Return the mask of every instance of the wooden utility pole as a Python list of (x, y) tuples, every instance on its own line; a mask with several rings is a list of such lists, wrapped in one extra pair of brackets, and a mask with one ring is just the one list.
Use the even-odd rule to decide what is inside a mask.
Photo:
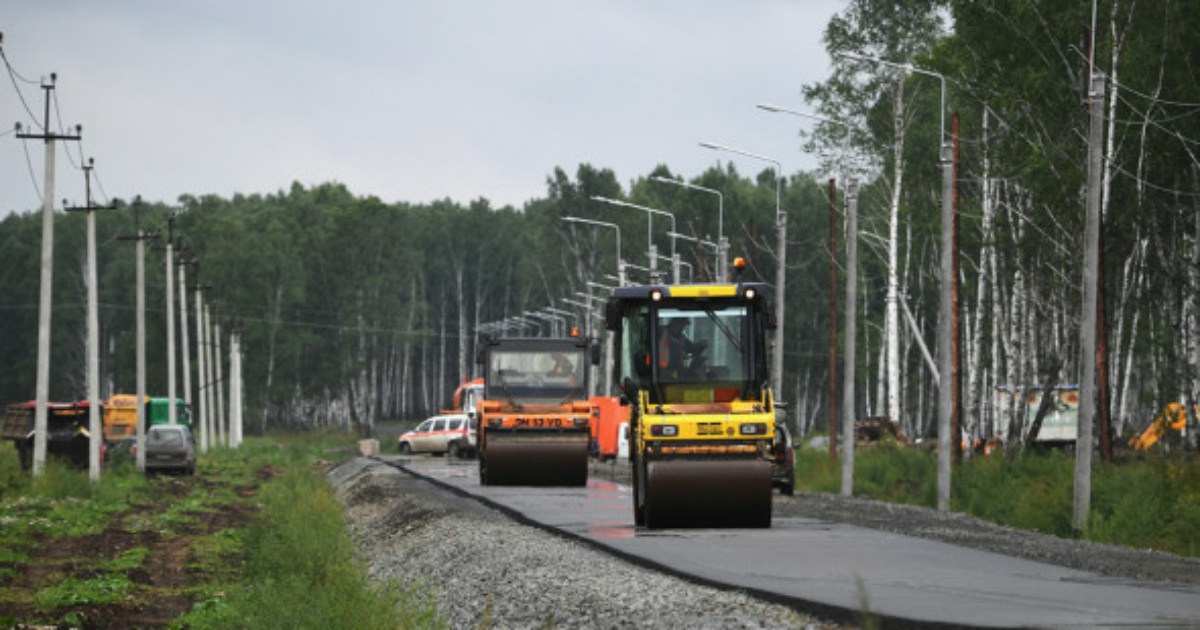
[(1104, 76), (1093, 71), (1089, 93), (1088, 178), (1086, 196), (1086, 215), (1083, 245), (1084, 254), (1083, 277), (1083, 302), (1080, 313), (1080, 398), (1076, 439), (1073, 520), (1073, 526), (1076, 534), (1085, 532), (1090, 509), (1093, 427), (1095, 419), (1096, 396), (1097, 316), (1099, 242), (1103, 120), (1102, 104), (1105, 92)]
[(103, 429), (100, 414), (99, 387), (99, 353), (97, 280), (95, 211), (114, 208), (114, 206), (97, 206), (93, 204), (91, 192), (91, 172), (94, 167), (94, 159), (89, 158), (88, 163), (84, 165), (86, 200), (84, 206), (70, 207), (64, 209), (69, 212), (74, 211), (86, 212), (87, 302), (87, 316), (86, 335), (87, 339), (86, 362), (89, 411), (89, 477), (92, 482), (99, 481), (102, 465), (101, 444), (103, 440)]
[(49, 82), (41, 85), (45, 93), (44, 120), (41, 133), (21, 133), (19, 124), (17, 137), (21, 139), (39, 139), (44, 141), (45, 151), (45, 161), (43, 203), (43, 222), (38, 335), (38, 353), (36, 379), (35, 425), (32, 471), (33, 476), (40, 476), (44, 471), (47, 447), (47, 418), (49, 390), (50, 348), (53, 272), (54, 224), (53, 202), (55, 177), (55, 142), (62, 140), (80, 140), (82, 127), (76, 126), (76, 135), (55, 134), (50, 128), (50, 104), (57, 76), (52, 72)]
[[(836, 235), (838, 225), (836, 207), (836, 180), (832, 178), (828, 182), (829, 202), (829, 297), (830, 302), (829, 325), (829, 346), (828, 369), (829, 373), (828, 394), (829, 458), (835, 461), (837, 457), (838, 426), (837, 401), (837, 272)], [(853, 434), (847, 434), (843, 439), (848, 440), (853, 439)]]

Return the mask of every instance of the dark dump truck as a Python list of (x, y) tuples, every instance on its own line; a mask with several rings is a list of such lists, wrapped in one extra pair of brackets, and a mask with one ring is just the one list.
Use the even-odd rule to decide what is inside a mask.
[[(89, 401), (80, 401), (69, 403), (47, 403), (47, 456), (62, 457), (78, 468), (85, 469), (89, 464)], [(13, 442), (19, 456), (22, 469), (28, 470), (32, 467), (35, 433), (35, 401), (8, 404), (0, 432), (0, 439)]]

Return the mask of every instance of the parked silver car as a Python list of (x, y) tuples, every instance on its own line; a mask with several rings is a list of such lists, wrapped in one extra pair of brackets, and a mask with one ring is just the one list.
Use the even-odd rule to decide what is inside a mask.
[(147, 430), (145, 436), (145, 472), (159, 471), (168, 472), (180, 472), (190, 475), (195, 473), (197, 449), (189, 427), (185, 425), (178, 424), (174, 425), (154, 425)]
[(413, 430), (400, 435), (398, 439), (398, 451), (404, 455), (421, 452), (427, 452), (437, 454), (448, 454), (452, 457), (469, 457), (474, 455), (475, 447), (475, 432), (467, 415), (458, 413), (434, 416), (422, 422)]

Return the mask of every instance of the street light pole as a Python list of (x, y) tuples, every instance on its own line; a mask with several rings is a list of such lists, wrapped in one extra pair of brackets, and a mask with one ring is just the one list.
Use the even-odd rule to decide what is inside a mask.
[[(646, 211), (648, 218), (648, 250), (650, 258), (649, 268), (652, 276), (656, 274), (656, 252), (652, 243), (652, 214), (658, 214), (668, 217), (671, 222), (671, 232), (675, 232), (676, 226), (674, 214), (663, 210), (619, 200), (598, 196), (591, 196), (591, 200), (617, 206)], [(679, 278), (679, 270), (676, 263), (674, 242), (672, 240), (672, 271), (674, 284), (678, 284)]]
[[(689, 183), (685, 181), (656, 176), (650, 176), (651, 180), (675, 185), (690, 189), (703, 191), (711, 194), (715, 194), (718, 198), (718, 248), (717, 273), (719, 282), (728, 282), (728, 266), (727, 262), (728, 248), (728, 243), (723, 234), (723, 194), (717, 190)], [(679, 283), (678, 276), (674, 282)], [(673, 225), (672, 232), (676, 231)]]
[[(955, 398), (954, 371), (955, 362), (952, 352), (957, 346), (953, 338), (953, 313), (958, 309), (953, 299), (955, 279), (952, 274), (954, 245), (952, 192), (953, 188), (952, 147), (946, 138), (945, 123), (946, 81), (942, 74), (918, 68), (910, 64), (901, 64), (876, 58), (848, 53), (840, 53), (844, 58), (883, 65), (936, 78), (940, 83), (940, 142), (939, 159), (942, 171), (941, 239), (940, 272), (941, 270), (938, 331), (939, 374), (944, 375), (939, 382), (938, 419), (937, 508), (942, 511), (950, 510), (952, 440), (961, 440), (961, 436), (951, 435), (955, 411), (959, 407)], [(893, 280), (889, 285), (889, 297), (895, 283)], [(889, 356), (889, 361), (897, 360)]]
[[(842, 404), (842, 477), (840, 493), (845, 496), (852, 496), (853, 490), (855, 447), (856, 326), (857, 250), (858, 231), (857, 224), (857, 204), (858, 184), (855, 178), (849, 177), (846, 201), (846, 246), (847, 250), (844, 325)], [(769, 104), (759, 104), (759, 108), (776, 113), (784, 113), (839, 126), (847, 130), (853, 129), (852, 125), (844, 122)], [(849, 171), (845, 164), (847, 150), (843, 144), (843, 171)]]
[(620, 286), (625, 286), (626, 282), (625, 271), (625, 263), (621, 256), (621, 251), (620, 230), (619, 226), (613, 223), (569, 216), (561, 218), (564, 221), (613, 228), (616, 232), (616, 247), (618, 274), (618, 281)]
[(786, 270), (787, 225), (786, 216), (781, 209), (781, 185), (783, 176), (780, 162), (765, 156), (708, 142), (701, 142), (700, 145), (706, 148), (733, 153), (774, 164), (776, 178), (776, 210), (777, 246), (776, 298), (775, 311), (776, 326), (775, 335), (775, 350), (772, 367), (772, 388), (777, 400), (783, 397), (782, 388), (782, 378), (784, 349)]

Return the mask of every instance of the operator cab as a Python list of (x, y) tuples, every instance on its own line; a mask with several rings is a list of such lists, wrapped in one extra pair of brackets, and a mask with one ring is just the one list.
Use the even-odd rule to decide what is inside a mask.
[(635, 390), (647, 390), (651, 404), (687, 404), (716, 403), (755, 399), (766, 383), (768, 372), (764, 330), (772, 328), (766, 296), (771, 287), (759, 282), (733, 285), (642, 286), (616, 288), (609, 309), (609, 328), (621, 331), (616, 340), (618, 381), (630, 396)]

